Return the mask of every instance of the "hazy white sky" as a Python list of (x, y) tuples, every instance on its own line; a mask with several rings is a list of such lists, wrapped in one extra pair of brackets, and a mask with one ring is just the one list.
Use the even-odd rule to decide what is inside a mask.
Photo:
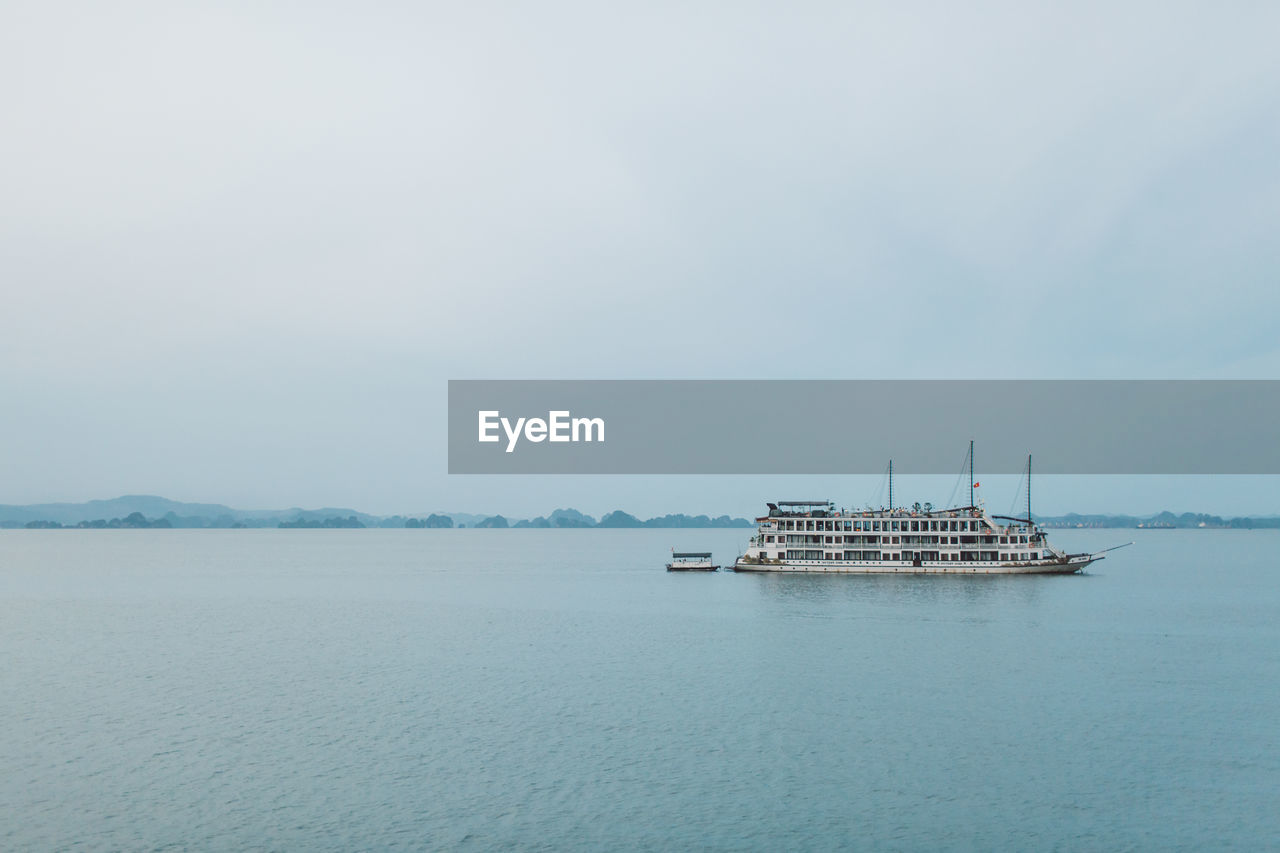
[[(779, 491), (860, 499), (875, 483), (737, 478), (449, 478), (445, 473), (445, 383), (448, 378), (1275, 377), (1280, 373), (1280, 65), (1274, 59), (1280, 7), (1273, 3), (926, 4), (882, 3), (771, 4), (5, 3), (0, 16), (0, 503), (76, 500), (140, 492), (244, 506), (345, 505), (383, 513), (450, 509), (532, 516), (569, 503), (590, 512), (750, 512)], [(1195, 509), (1280, 513), (1280, 489), (1273, 478), (1050, 482), (1043, 511)]]

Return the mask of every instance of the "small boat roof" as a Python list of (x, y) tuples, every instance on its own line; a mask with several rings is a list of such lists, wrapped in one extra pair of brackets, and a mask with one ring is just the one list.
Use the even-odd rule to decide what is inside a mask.
[(673, 552), (673, 558), (678, 559), (685, 559), (694, 558), (709, 559), (713, 556), (711, 552)]
[(780, 507), (787, 506), (827, 506), (833, 503), (829, 500), (825, 500), (821, 501), (779, 501), (776, 505)]

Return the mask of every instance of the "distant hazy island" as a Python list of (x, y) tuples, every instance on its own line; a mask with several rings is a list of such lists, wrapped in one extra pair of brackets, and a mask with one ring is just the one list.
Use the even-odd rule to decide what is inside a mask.
[(1188, 512), (1179, 514), (1164, 511), (1153, 515), (1141, 517), (1129, 515), (1084, 515), (1073, 513), (1061, 516), (1045, 517), (1036, 516), (1035, 520), (1044, 527), (1053, 528), (1131, 528), (1154, 529), (1273, 529), (1280, 528), (1280, 517), (1274, 516), (1256, 517), (1234, 517), (1226, 518), (1215, 515)]
[(442, 529), (459, 528), (748, 528), (754, 525), (749, 519), (720, 516), (673, 514), (643, 520), (619, 509), (598, 520), (573, 508), (558, 509), (545, 516), (528, 519), (509, 519), (503, 516), (465, 513), (378, 516), (346, 508), (266, 510), (238, 510), (219, 504), (186, 503), (155, 496), (138, 495), (80, 503), (21, 505), (0, 505), (0, 528), (53, 529), (224, 529), (261, 528), (310, 529), (377, 528)]
[[(572, 508), (558, 509), (545, 516), (528, 519), (509, 519), (501, 515), (454, 513), (378, 516), (344, 508), (265, 510), (237, 510), (224, 505), (179, 502), (156, 496), (125, 496), (113, 499), (74, 503), (23, 505), (0, 505), (0, 529), (197, 529), (278, 528), (293, 529), (392, 528), (429, 529), (472, 528), (552, 529), (559, 528), (751, 528), (755, 523), (742, 517), (671, 514), (643, 519), (618, 509), (598, 519)], [(1167, 511), (1148, 516), (1085, 514), (1036, 517), (1041, 526), (1054, 528), (1234, 529), (1280, 529), (1280, 517), (1225, 517), (1200, 513), (1175, 514)]]

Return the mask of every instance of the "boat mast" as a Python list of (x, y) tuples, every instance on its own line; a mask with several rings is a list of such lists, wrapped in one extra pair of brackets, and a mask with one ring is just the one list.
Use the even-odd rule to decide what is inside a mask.
[(973, 440), (970, 441), (969, 456), (970, 507), (975, 506), (974, 495), (974, 462), (973, 458), (974, 446)]
[(889, 462), (888, 473), (889, 505), (889, 509), (893, 510), (893, 477), (892, 458)]
[(1027, 520), (1029, 532), (1032, 526), (1031, 501), (1031, 475), (1032, 455), (1029, 453), (1027, 468)]

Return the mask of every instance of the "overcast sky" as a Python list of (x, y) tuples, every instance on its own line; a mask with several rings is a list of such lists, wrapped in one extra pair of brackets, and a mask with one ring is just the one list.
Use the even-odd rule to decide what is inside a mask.
[[(1008, 3), (577, 4), (281, 3), (4, 3), (0, 19), (0, 504), (149, 494), (251, 507), (343, 505), (374, 512), (487, 511), (525, 517), (570, 504), (587, 511), (748, 513), (783, 491), (861, 501), (876, 479), (447, 477), (444, 440), (447, 378), (1277, 378), (1280, 366), (1280, 64), (1275, 60), (1280, 4)], [(1275, 477), (1048, 481), (1041, 510), (1280, 512)], [(951, 492), (949, 477), (919, 489)]]

